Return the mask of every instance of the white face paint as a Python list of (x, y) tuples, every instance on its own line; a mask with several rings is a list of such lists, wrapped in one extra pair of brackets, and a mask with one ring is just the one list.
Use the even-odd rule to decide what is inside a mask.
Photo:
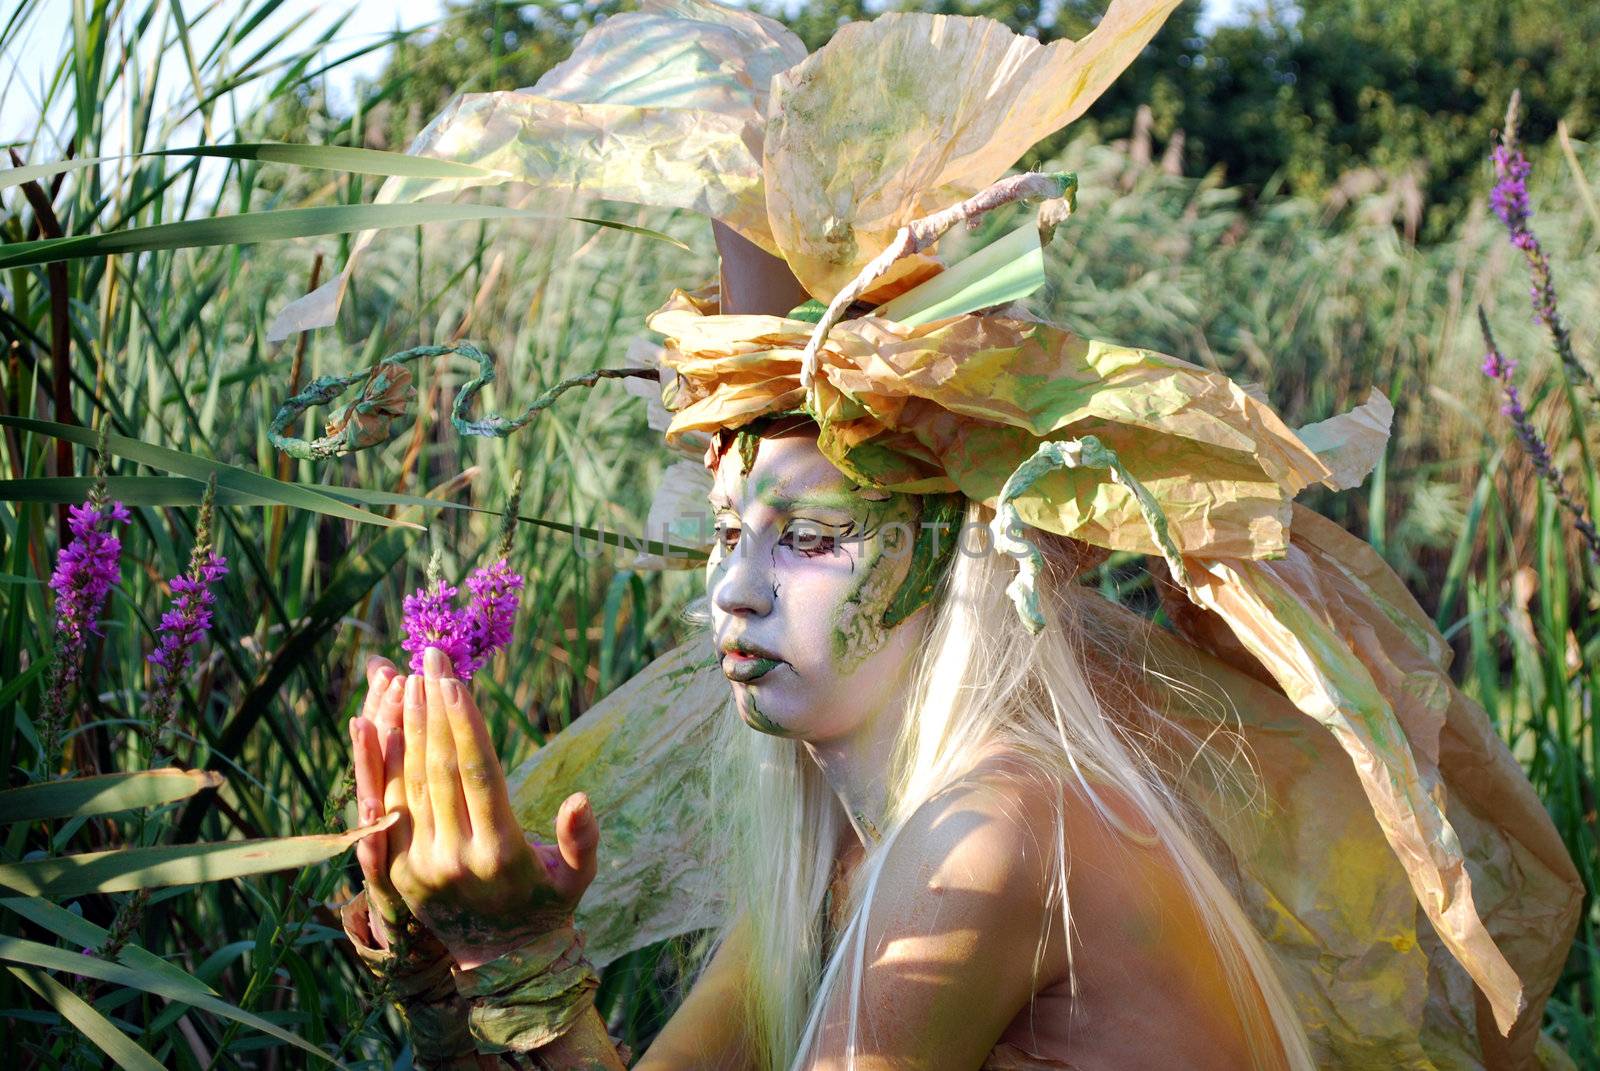
[(888, 630), (880, 620), (910, 569), (918, 506), (912, 495), (861, 491), (819, 451), (814, 428), (760, 439), (751, 472), (744, 475), (736, 447), (726, 450), (718, 464), (711, 496), (718, 537), (706, 571), (714, 640), (743, 721), (761, 731), (819, 744), (849, 736), (899, 698), (925, 620), (921, 609)]

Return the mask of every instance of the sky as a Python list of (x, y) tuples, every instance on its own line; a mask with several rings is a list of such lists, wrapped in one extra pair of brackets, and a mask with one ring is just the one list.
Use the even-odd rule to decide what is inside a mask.
[[(25, 37), (0, 58), (0, 144), (32, 140), (41, 123), (38, 103), (52, 67), (62, 57), (62, 43), (69, 32), (71, 4), (68, 0), (46, 0), (36, 7)], [(287, 44), (308, 45), (345, 10), (354, 12), (328, 49), (330, 58), (374, 42), (398, 26), (414, 27), (437, 20), (446, 7), (445, 0), (407, 0), (403, 17), (395, 0), (315, 0), (284, 4), (282, 10), (256, 30), (250, 41), (263, 42), (285, 29), (291, 31)], [(348, 93), (356, 77), (374, 75), (384, 66), (385, 49), (342, 66), (330, 80), (329, 90), (336, 100)], [(232, 12), (244, 7), (248, 0), (218, 0), (209, 15), (193, 27), (197, 47), (203, 48), (216, 32), (208, 27), (225, 25)], [(1247, 8), (1251, 0), (1198, 0), (1204, 8), (1202, 26), (1229, 20)], [(163, 64), (162, 83), (157, 86), (157, 97), (180, 95), (188, 70), (180, 60)], [(246, 110), (264, 89), (251, 85), (237, 91), (236, 107)], [(195, 143), (204, 140), (197, 125)], [(225, 105), (218, 114), (229, 114)]]

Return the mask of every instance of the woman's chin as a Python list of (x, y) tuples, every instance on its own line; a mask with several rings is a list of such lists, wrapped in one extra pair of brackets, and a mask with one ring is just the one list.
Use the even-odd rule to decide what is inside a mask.
[(803, 718), (795, 718), (779, 704), (772, 702), (772, 687), (759, 684), (746, 684), (734, 683), (735, 704), (742, 721), (752, 729), (770, 735), (796, 739), (804, 737), (804, 730), (797, 725)]

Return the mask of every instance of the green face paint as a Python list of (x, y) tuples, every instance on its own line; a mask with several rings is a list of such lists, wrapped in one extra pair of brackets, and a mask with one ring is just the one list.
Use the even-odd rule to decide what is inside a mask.
[(964, 495), (954, 492), (943, 494), (928, 494), (919, 496), (921, 504), (917, 533), (911, 556), (911, 566), (904, 580), (893, 596), (882, 620), (884, 628), (892, 628), (923, 606), (931, 603), (938, 585), (948, 570), (955, 553), (965, 506)]
[(896, 699), (918, 640), (912, 629), (897, 628), (930, 599), (957, 542), (949, 520), (958, 517), (964, 498), (883, 491), (851, 482), (805, 434), (752, 435), (757, 454), (748, 473), (734, 460), (736, 433), (723, 433), (712, 503), (717, 515), (718, 538), (706, 572), (715, 642), (742, 721), (763, 733), (810, 741), (838, 738)]
[(766, 734), (786, 738), (793, 738), (798, 735), (773, 721), (761, 712), (756, 694), (751, 691), (742, 707), (743, 720), (753, 729)]

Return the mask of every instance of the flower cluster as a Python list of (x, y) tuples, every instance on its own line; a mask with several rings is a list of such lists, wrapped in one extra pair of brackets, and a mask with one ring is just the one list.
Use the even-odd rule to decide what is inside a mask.
[(1527, 186), (1531, 165), (1517, 143), (1513, 110), (1500, 142), (1492, 151), (1492, 162), (1497, 181), (1490, 194), (1491, 207), (1506, 227), (1510, 243), (1524, 255), (1531, 277), (1529, 293), (1535, 321), (1549, 332), (1558, 355), (1569, 376), (1576, 382), (1582, 383), (1593, 397), (1600, 398), (1600, 391), (1591, 372), (1576, 356), (1569, 331), (1560, 315), (1550, 259), (1527, 222), (1532, 214)]
[(1600, 562), (1600, 536), (1587, 512), (1568, 489), (1563, 475), (1553, 459), (1548, 445), (1534, 427), (1513, 378), (1517, 365), (1516, 361), (1505, 356), (1497, 346), (1486, 315), (1480, 306), (1479, 312), (1480, 326), (1487, 349), (1481, 368), (1483, 373), (1498, 384), (1505, 398), (1500, 411), (1511, 420), (1514, 432), (1537, 472), (1553, 491), (1560, 506), (1571, 516), (1574, 526), (1587, 545), (1590, 555)]
[(212, 534), (215, 488), (213, 477), (202, 500), (195, 537), (187, 570), (171, 579), (172, 602), (158, 624), (156, 648), (145, 658), (154, 668), (155, 682), (148, 709), (147, 731), (160, 752), (170, 755), (170, 736), (176, 726), (178, 686), (193, 661), (194, 650), (212, 624), (215, 596), (211, 587), (228, 573), (227, 559), (215, 551)]
[(467, 681), (510, 641), (525, 577), (515, 572), (504, 557), (473, 571), (464, 584), (473, 597), (466, 607), (456, 606), (457, 588), (437, 578), (403, 600), (405, 636), (401, 645), (411, 656), (411, 672), (423, 672), (423, 652), (427, 646), (437, 647), (449, 657), (456, 677)]
[(208, 550), (194, 557), (189, 573), (175, 577), (169, 582), (173, 597), (171, 607), (160, 619), (158, 645), (146, 660), (156, 667), (158, 681), (181, 676), (191, 664), (194, 646), (210, 627), (215, 597), (210, 587), (228, 573), (225, 557)]
[(430, 646), (436, 647), (446, 654), (460, 679), (468, 679), (467, 669), (470, 662), (470, 645), (463, 611), (456, 606), (457, 588), (439, 579), (405, 597), (403, 603), (405, 636), (401, 645), (411, 656), (410, 666), (413, 673), (423, 672), (423, 651)]
[(1527, 221), (1531, 213), (1526, 183), (1531, 171), (1531, 166), (1519, 148), (1502, 143), (1494, 147), (1492, 157), (1497, 183), (1491, 192), (1490, 199), (1492, 209), (1507, 227), (1516, 246), (1525, 250), (1537, 245), (1537, 241), (1528, 229)]
[(89, 501), (69, 508), (70, 543), (61, 550), (49, 584), (56, 596), (56, 624), (57, 654), (64, 684), (77, 681), (89, 635), (104, 635), (97, 619), (110, 589), (118, 578), (121, 542), (111, 526), (113, 522), (127, 524), (132, 516), (119, 500), (105, 505), (92, 496)]

